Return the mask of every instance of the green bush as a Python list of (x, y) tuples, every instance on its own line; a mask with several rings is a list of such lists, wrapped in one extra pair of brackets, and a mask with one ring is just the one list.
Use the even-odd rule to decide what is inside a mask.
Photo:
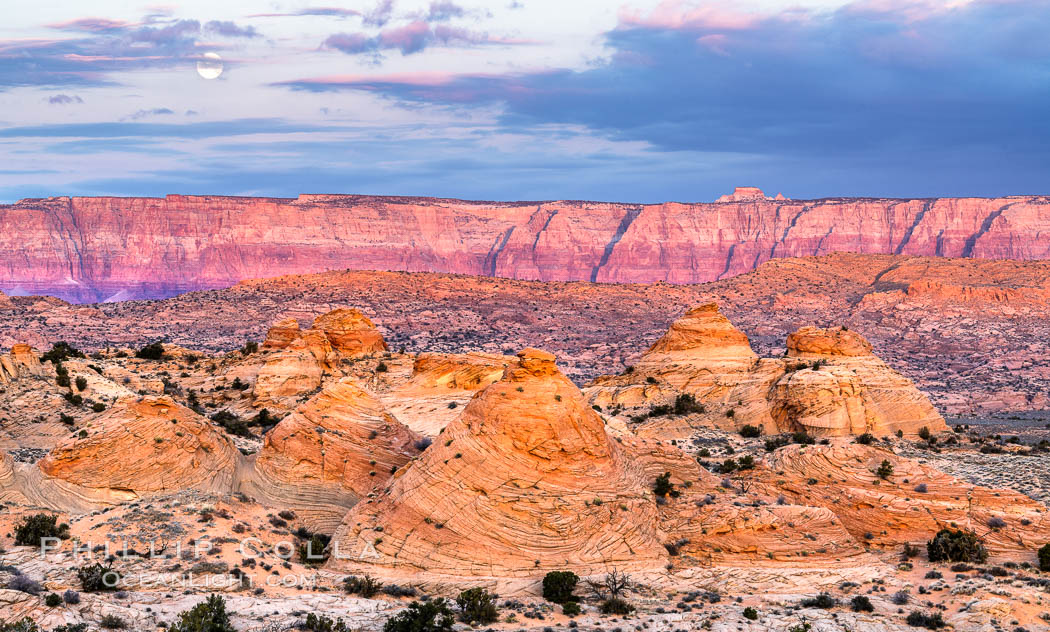
[(330, 617), (309, 613), (304, 621), (301, 621), (296, 627), (300, 630), (307, 632), (350, 632), (350, 630), (341, 618), (333, 621)]
[(454, 622), (453, 612), (444, 598), (437, 598), (424, 602), (414, 601), (405, 609), (387, 621), (384, 626), (383, 632), (451, 632)]
[(856, 443), (864, 445), (868, 445), (872, 444), (874, 440), (874, 436), (868, 432), (863, 434), (859, 435), (855, 438)]
[(85, 358), (84, 354), (80, 351), (66, 342), (61, 341), (53, 344), (52, 348), (41, 356), (41, 362), (48, 362), (57, 363), (68, 358)]
[(611, 597), (601, 602), (599, 609), (602, 614), (623, 615), (628, 615), (636, 609), (633, 606), (621, 598), (615, 597)]
[(45, 598), (45, 605), (52, 608), (61, 606), (63, 603), (62, 597), (55, 593), (49, 593)]
[(135, 353), (136, 358), (150, 360), (159, 360), (163, 358), (164, 354), (164, 350), (162, 342), (158, 341), (146, 345)]
[(168, 632), (236, 632), (227, 613), (224, 599), (218, 595), (211, 595), (207, 600), (198, 604), (191, 609), (180, 614), (178, 620), (168, 627)]
[(26, 617), (18, 621), (8, 624), (0, 623), (0, 632), (41, 632), (39, 627), (33, 619)]
[(758, 613), (756, 609), (752, 607), (748, 607), (744, 609), (743, 614), (744, 618), (753, 621), (758, 619)]
[(122, 576), (112, 568), (96, 562), (96, 564), (82, 567), (77, 571), (78, 578), (84, 591), (89, 592), (99, 592), (116, 591)]
[(542, 587), (542, 595), (544, 599), (553, 603), (562, 604), (575, 601), (578, 599), (573, 593), (579, 581), (579, 577), (574, 573), (570, 571), (551, 571), (546, 574), (543, 580)]
[(762, 433), (761, 428), (750, 424), (746, 424), (740, 429), (739, 434), (744, 438), (754, 438), (759, 437)]
[(323, 564), (329, 558), (329, 553), (326, 549), (331, 539), (330, 537), (324, 534), (314, 533), (307, 539), (300, 543), (298, 550), (300, 559), (304, 564), (311, 566), (317, 566)]
[(349, 576), (343, 580), (344, 590), (349, 594), (355, 594), (365, 598), (370, 598), (376, 595), (382, 588), (382, 584), (371, 576), (366, 575), (361, 577), (355, 576)]
[(84, 391), (87, 387), (88, 383), (86, 378), (82, 376), (78, 376), (75, 381), (76, 388), (80, 391)]
[(460, 617), (463, 622), (470, 624), (489, 624), (498, 620), (498, 610), (495, 602), (496, 596), (479, 587), (466, 590), (460, 593), (455, 600), (460, 610)]
[(220, 424), (227, 433), (233, 435), (248, 438), (252, 438), (255, 436), (250, 431), (248, 423), (229, 411), (224, 410), (211, 415), (210, 419)]
[(908, 616), (906, 621), (909, 626), (916, 627), (921, 627), (933, 630), (941, 628), (946, 625), (940, 613), (935, 613), (931, 615), (918, 611), (913, 611)]
[(569, 601), (562, 604), (562, 611), (564, 615), (571, 617), (577, 616), (581, 614), (582, 610), (580, 606), (577, 602), (573, 601)]
[(922, 426), (918, 432), (918, 436), (925, 441), (929, 441), (932, 435), (928, 427)]
[(868, 597), (863, 595), (856, 595), (851, 601), (851, 609), (855, 612), (873, 612), (874, 609), (873, 605)]
[(942, 529), (927, 544), (928, 559), (932, 562), (947, 561), (952, 562), (985, 563), (988, 553), (975, 533), (969, 531), (946, 529)]
[(837, 605), (837, 601), (828, 593), (820, 593), (819, 595), (813, 598), (808, 598), (801, 601), (800, 606), (804, 608), (810, 608), (831, 609)]
[(657, 477), (653, 487), (654, 493), (659, 497), (663, 498), (669, 495), (672, 497), (677, 497), (681, 494), (674, 489), (674, 485), (670, 481), (671, 472), (667, 472)]
[(676, 398), (673, 408), (673, 415), (683, 415), (695, 413), (703, 414), (707, 411), (704, 405), (696, 401), (694, 396), (690, 394), (679, 394)]
[(100, 622), (100, 626), (104, 629), (123, 629), (127, 627), (126, 622), (118, 616), (112, 614), (108, 614), (103, 616)]
[(1050, 543), (1049, 543), (1042, 546), (1038, 551), (1039, 566), (1040, 570), (1046, 572), (1050, 571)]
[(69, 539), (69, 525), (64, 523), (58, 524), (58, 516), (40, 513), (24, 517), (15, 527), (15, 544), (25, 546), (42, 546), (42, 540), (46, 538), (52, 538)]
[(882, 462), (875, 472), (877, 476), (881, 479), (886, 480), (893, 474), (894, 470), (893, 465), (887, 460), (883, 460)]

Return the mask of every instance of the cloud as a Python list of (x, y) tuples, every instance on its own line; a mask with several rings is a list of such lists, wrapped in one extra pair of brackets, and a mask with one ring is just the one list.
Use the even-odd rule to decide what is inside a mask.
[(174, 111), (169, 108), (155, 108), (153, 109), (141, 109), (130, 115), (124, 118), (131, 120), (137, 120), (148, 117), (164, 115), (173, 115)]
[(376, 6), (362, 16), (364, 25), (379, 27), (385, 26), (393, 16), (394, 0), (378, 0)]
[[(1050, 40), (1039, 35), (1050, 27), (1050, 13), (1044, 0), (975, 0), (968, 4), (899, 12), (892, 0), (854, 3), (836, 11), (792, 10), (760, 15), (745, 14), (707, 4), (697, 7), (667, 2), (651, 13), (623, 13), (618, 27), (604, 35), (610, 53), (604, 62), (582, 70), (551, 70), (518, 74), (443, 76), (440, 81), (385, 76), (307, 79), (282, 83), (289, 88), (316, 91), (351, 90), (371, 92), (409, 103), (503, 107), (503, 125), (515, 130), (548, 124), (580, 125), (618, 140), (644, 141), (666, 151), (744, 152), (787, 159), (828, 160), (829, 155), (862, 163), (894, 163), (915, 152), (935, 161), (959, 152), (1009, 152), (1017, 159), (1050, 161), (1050, 94), (1047, 90), (1046, 60), (1050, 55)], [(407, 54), (439, 40), (434, 30), (403, 34), (385, 40)], [(448, 41), (469, 41), (469, 35), (451, 33)]]
[(241, 37), (250, 38), (259, 37), (259, 33), (251, 26), (240, 26), (231, 21), (210, 21), (204, 25), (204, 31), (227, 37)]
[(49, 97), (48, 102), (53, 105), (59, 105), (80, 104), (84, 103), (81, 97), (75, 95), (57, 94)]
[(77, 31), (93, 33), (104, 33), (119, 32), (137, 25), (121, 20), (113, 20), (104, 18), (90, 17), (86, 17), (48, 25), (52, 29), (68, 31)]
[(342, 18), (362, 15), (360, 11), (345, 8), (335, 7), (307, 7), (290, 13), (260, 13), (247, 15), (248, 18), (267, 17), (287, 17), (316, 16), (333, 17)]
[(429, 10), (426, 17), (427, 22), (445, 21), (454, 18), (462, 17), (466, 14), (466, 10), (462, 7), (449, 0), (435, 0), (430, 3)]
[(343, 129), (339, 126), (296, 123), (279, 118), (243, 118), (229, 120), (180, 124), (170, 123), (138, 123), (124, 122), (74, 123), (0, 128), (0, 138), (34, 139), (33, 138), (165, 138), (199, 139), (260, 134), (285, 134), (336, 131)]
[(362, 33), (340, 33), (329, 36), (322, 44), (322, 49), (339, 51), (351, 55), (374, 53), (384, 50), (399, 50), (403, 56), (421, 52), (430, 46), (453, 47), (484, 45), (515, 45), (532, 43), (527, 41), (490, 37), (487, 33), (441, 24), (434, 26), (421, 19), (417, 19), (404, 25), (383, 30), (373, 37)]

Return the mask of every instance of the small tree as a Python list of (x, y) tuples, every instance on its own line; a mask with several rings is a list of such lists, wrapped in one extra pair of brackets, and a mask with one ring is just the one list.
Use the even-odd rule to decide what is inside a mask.
[(760, 436), (762, 432), (761, 428), (750, 424), (745, 424), (739, 431), (740, 435), (744, 438), (755, 438)]
[(225, 601), (221, 596), (212, 594), (207, 600), (180, 614), (178, 620), (169, 626), (168, 632), (235, 632), (226, 609)]
[(1043, 545), (1038, 551), (1039, 566), (1040, 570), (1046, 572), (1050, 571), (1050, 543)]
[(543, 598), (553, 603), (562, 604), (569, 602), (575, 602), (578, 598), (573, 593), (577, 585), (579, 578), (576, 574), (570, 571), (552, 571), (547, 573), (543, 580), (542, 589)]
[(96, 564), (82, 567), (76, 571), (84, 592), (105, 592), (116, 591), (122, 576), (112, 568), (96, 562)]
[(968, 531), (948, 529), (942, 529), (927, 544), (928, 559), (932, 562), (944, 561), (955, 562), (982, 563), (987, 560), (987, 551), (975, 533)]
[(883, 460), (882, 462), (875, 472), (877, 476), (881, 479), (885, 480), (889, 478), (893, 473), (894, 469), (892, 464), (887, 460)]
[(85, 358), (84, 354), (76, 348), (64, 341), (60, 341), (53, 344), (52, 348), (41, 356), (41, 362), (51, 362), (56, 364), (61, 361), (70, 358)]
[(384, 626), (384, 632), (450, 632), (454, 624), (453, 612), (444, 598), (437, 598), (424, 602), (414, 601), (405, 609), (387, 621)]
[(145, 346), (135, 353), (136, 357), (140, 359), (153, 360), (159, 360), (163, 358), (164, 354), (164, 350), (163, 345), (160, 341), (156, 341)]
[(487, 592), (483, 588), (477, 587), (461, 592), (456, 601), (460, 611), (460, 617), (463, 622), (470, 624), (489, 624), (498, 620), (498, 610), (495, 602), (496, 596)]
[(58, 524), (57, 516), (42, 513), (25, 517), (15, 525), (15, 544), (23, 546), (42, 546), (44, 538), (52, 538), (69, 539), (69, 525), (64, 523)]
[(666, 472), (656, 478), (653, 488), (654, 493), (659, 497), (663, 498), (669, 495), (672, 497), (676, 497), (681, 494), (674, 489), (674, 485), (670, 481), (671, 472)]

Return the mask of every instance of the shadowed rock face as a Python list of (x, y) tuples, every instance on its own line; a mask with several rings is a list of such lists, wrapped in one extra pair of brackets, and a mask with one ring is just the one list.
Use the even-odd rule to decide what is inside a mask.
[(1041, 259), (1050, 249), (1050, 197), (1021, 196), (992, 199), (823, 199), (806, 201), (768, 198), (754, 187), (743, 187), (716, 203), (643, 205), (587, 202), (472, 202), (446, 199), (321, 195), (303, 195), (296, 199), (171, 195), (164, 198), (55, 198), (26, 200), (0, 207), (0, 289), (13, 294), (50, 294), (77, 302), (165, 297), (192, 290), (225, 287), (243, 279), (349, 268), (443, 272), (551, 281), (649, 282), (696, 283), (748, 272), (768, 259), (849, 252), (991, 258)]
[(453, 575), (533, 576), (540, 571), (565, 568), (601, 570), (618, 564), (624, 566), (651, 564), (665, 554), (656, 534), (656, 509), (643, 468), (606, 432), (602, 419), (586, 405), (578, 389), (557, 370), (553, 355), (537, 350), (524, 350), (502, 379), (480, 392), (422, 456), (394, 476), (390, 485), (375, 498), (356, 505), (334, 537), (343, 553), (351, 556), (373, 545), (379, 557), (371, 562), (383, 566), (406, 567)]
[(387, 480), (394, 471), (403, 466), (420, 451), (415, 444), (421, 437), (403, 425), (383, 408), (380, 402), (350, 379), (345, 379), (329, 387), (297, 409), (266, 434), (264, 444), (255, 462), (256, 493), (264, 493), (272, 505), (293, 508), (303, 517), (310, 518), (314, 528), (326, 527), (329, 532), (337, 526), (349, 507)]

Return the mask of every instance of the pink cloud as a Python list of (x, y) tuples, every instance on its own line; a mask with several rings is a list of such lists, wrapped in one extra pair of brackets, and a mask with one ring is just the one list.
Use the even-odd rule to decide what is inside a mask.
[(139, 26), (140, 24), (119, 20), (113, 20), (105, 18), (93, 17), (87, 17), (46, 25), (50, 28), (61, 30), (71, 30), (97, 33), (101, 33), (124, 29), (132, 27)]
[(760, 16), (741, 12), (732, 8), (719, 6), (712, 3), (694, 7), (688, 5), (682, 0), (664, 0), (648, 14), (644, 14), (639, 10), (622, 9), (619, 16), (620, 26), (653, 28), (675, 30), (746, 30), (755, 26), (761, 20)]

